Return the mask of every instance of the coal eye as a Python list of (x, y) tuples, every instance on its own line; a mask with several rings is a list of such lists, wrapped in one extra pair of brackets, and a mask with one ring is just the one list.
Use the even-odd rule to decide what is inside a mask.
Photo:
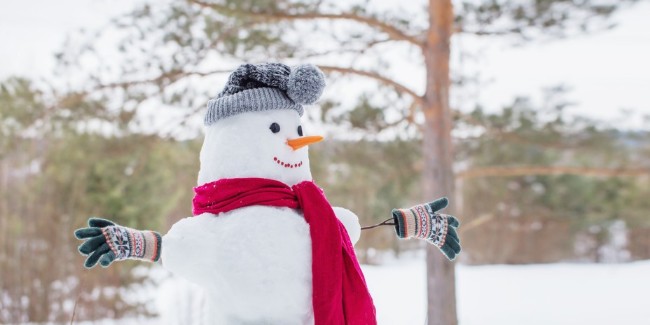
[(280, 127), (279, 124), (274, 122), (270, 126), (270, 130), (274, 133), (278, 133), (280, 131)]
[(297, 130), (299, 136), (303, 136), (303, 133), (302, 126), (299, 126)]

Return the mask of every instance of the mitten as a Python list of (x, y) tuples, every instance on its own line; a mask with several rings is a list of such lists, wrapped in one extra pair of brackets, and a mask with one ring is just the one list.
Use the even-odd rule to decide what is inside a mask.
[(454, 260), (461, 250), (460, 241), (456, 229), (459, 225), (459, 221), (454, 217), (436, 212), (444, 208), (449, 204), (447, 198), (441, 198), (433, 202), (414, 206), (408, 209), (393, 209), (392, 212), (396, 232), (398, 237), (403, 239), (408, 238), (416, 238), (423, 239), (439, 248), (449, 260)]
[(82, 255), (89, 256), (85, 262), (85, 268), (92, 268), (98, 261), (102, 267), (107, 267), (115, 260), (120, 260), (131, 259), (155, 262), (159, 260), (161, 251), (161, 235), (153, 231), (141, 231), (117, 225), (109, 220), (97, 218), (90, 218), (88, 222), (89, 227), (76, 230), (74, 234), (79, 240), (87, 239), (78, 249)]

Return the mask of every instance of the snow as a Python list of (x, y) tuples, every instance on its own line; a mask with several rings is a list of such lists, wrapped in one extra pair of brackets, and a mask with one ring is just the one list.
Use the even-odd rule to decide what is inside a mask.
[[(612, 324), (641, 325), (650, 324), (650, 310), (647, 299), (650, 288), (650, 261), (621, 264), (579, 264), (501, 265), (475, 266), (457, 265), (457, 304), (460, 325), (538, 325)], [(379, 324), (425, 324), (426, 301), (425, 265), (421, 258), (410, 257), (379, 266), (362, 265), (371, 292), (378, 312)], [(80, 325), (100, 324), (105, 325), (209, 325), (207, 321), (200, 316), (206, 312), (205, 299), (200, 287), (172, 275), (160, 267), (150, 269), (151, 278), (162, 280), (156, 290), (150, 291), (147, 295), (156, 301), (151, 306), (157, 308), (161, 318), (153, 319), (135, 319), (105, 320), (94, 322), (74, 322)]]
[[(249, 206), (224, 213), (218, 218), (209, 213), (183, 219), (173, 225), (162, 241), (162, 259), (164, 267), (176, 275), (201, 286), (205, 291), (204, 299), (196, 299), (209, 305), (209, 323), (233, 323), (233, 319), (250, 323), (267, 320), (271, 323), (288, 324), (296, 321), (303, 323), (313, 317), (311, 309), (311, 243), (308, 225), (298, 211), (286, 207)], [(296, 111), (288, 109), (241, 113), (218, 121), (206, 127), (206, 135), (200, 155), (201, 166), (197, 180), (200, 185), (221, 179), (244, 177), (255, 177), (279, 180), (289, 185), (312, 179), (307, 148), (294, 149), (286, 142), (299, 136), (300, 116)], [(352, 235), (358, 237), (360, 230), (358, 218), (347, 210), (339, 209), (336, 213)], [(173, 300), (160, 310), (167, 311), (186, 302)], [(169, 314), (196, 314), (186, 308), (183, 312)], [(187, 291), (181, 288), (176, 296), (184, 296)], [(269, 129), (271, 125), (280, 125), (274, 130)], [(170, 325), (178, 322), (164, 320)]]
[[(457, 265), (457, 287), (459, 324), (464, 325), (495, 324), (556, 324), (650, 324), (650, 310), (647, 306), (647, 295), (650, 290), (650, 262), (637, 262), (626, 264), (572, 264), (471, 266)], [(412, 260), (385, 266), (364, 266), (364, 271), (376, 304), (380, 324), (424, 324), (426, 311), (425, 262)]]
[[(208, 213), (183, 219), (173, 225), (162, 241), (162, 265), (174, 274), (204, 288), (210, 313), (208, 324), (247, 323), (251, 324), (267, 319), (273, 324), (294, 324), (298, 320), (311, 317), (311, 249), (308, 225), (296, 210), (284, 207), (249, 206), (220, 214), (218, 218)], [(184, 300), (174, 301), (169, 310)]]
[(333, 210), (336, 216), (345, 228), (352, 244), (356, 245), (361, 235), (361, 228), (358, 216), (353, 212), (347, 209), (340, 207), (333, 207)]
[[(460, 325), (511, 324), (543, 325), (584, 324), (650, 324), (650, 310), (647, 306), (647, 296), (650, 291), (650, 261), (622, 264), (569, 264), (523, 265), (457, 266), (457, 288), (459, 321)], [(387, 265), (377, 266), (362, 265), (365, 275), (378, 312), (379, 324), (425, 324), (426, 304), (425, 266), (422, 260), (410, 258), (405, 260), (397, 260)], [(178, 303), (173, 297), (192, 297), (192, 289), (177, 279), (171, 279), (161, 286), (159, 306), (168, 315), (174, 315), (175, 319), (162, 319), (163, 325), (183, 324), (183, 320), (178, 320), (178, 312), (170, 312)], [(194, 288), (194, 297), (201, 297), (197, 292), (198, 288)]]
[[(290, 186), (312, 178), (307, 147), (296, 150), (287, 145), (287, 140), (299, 137), (298, 128), (301, 124), (300, 115), (293, 109), (279, 109), (266, 111), (241, 113), (218, 121), (205, 128), (205, 137), (200, 156), (201, 166), (198, 177), (198, 184), (203, 184), (225, 178), (250, 177), (258, 177), (278, 180)], [(280, 127), (279, 132), (273, 133), (270, 129), (271, 123), (277, 123)], [(279, 166), (280, 161), (292, 166)], [(309, 130), (305, 130), (305, 135), (311, 135)]]

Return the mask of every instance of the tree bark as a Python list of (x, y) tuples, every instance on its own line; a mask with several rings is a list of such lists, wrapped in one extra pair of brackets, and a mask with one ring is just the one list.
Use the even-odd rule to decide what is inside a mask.
[[(423, 127), (423, 156), (424, 160), (423, 183), (423, 194), (426, 199), (431, 199), (446, 196), (451, 200), (447, 212), (454, 215), (454, 178), (452, 166), (453, 149), (451, 141), (452, 119), (449, 104), (449, 94), (450, 78), (449, 74), (450, 40), (453, 29), (453, 8), (450, 0), (429, 0), (429, 27), (423, 52), (426, 69), (426, 90), (424, 96), (423, 110), (425, 121)], [(429, 325), (457, 325), (455, 278), (455, 265), (447, 260), (436, 247), (428, 245), (426, 250), (427, 260), (427, 292), (428, 300), (427, 319)]]

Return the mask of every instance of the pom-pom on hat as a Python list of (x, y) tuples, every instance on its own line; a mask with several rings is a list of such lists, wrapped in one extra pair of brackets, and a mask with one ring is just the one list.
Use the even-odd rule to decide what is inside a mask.
[(217, 121), (240, 113), (278, 109), (295, 109), (302, 117), (304, 110), (302, 105), (315, 103), (321, 95), (325, 85), (325, 79), (323, 74), (316, 66), (309, 64), (301, 65), (292, 68), (280, 63), (266, 63), (262, 64), (244, 64), (239, 67), (231, 74), (227, 83), (222, 91), (214, 98), (209, 101), (207, 105), (208, 109), (203, 124), (210, 125)]

